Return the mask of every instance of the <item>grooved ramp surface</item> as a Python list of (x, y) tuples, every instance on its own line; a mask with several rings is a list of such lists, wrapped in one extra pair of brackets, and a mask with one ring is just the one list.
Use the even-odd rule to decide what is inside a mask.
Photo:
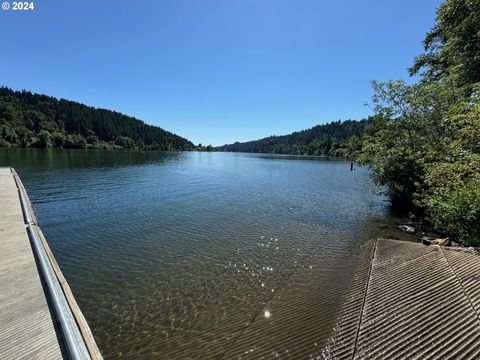
[(334, 335), (324, 353), (326, 358), (357, 359), (480, 359), (480, 254), (475, 250), (439, 247), (392, 240), (378, 239), (372, 251), (373, 257), (370, 266), (363, 264), (358, 271), (343, 306)]
[(0, 359), (62, 359), (62, 352), (37, 268), (24, 221), (17, 188), (9, 168), (0, 168)]

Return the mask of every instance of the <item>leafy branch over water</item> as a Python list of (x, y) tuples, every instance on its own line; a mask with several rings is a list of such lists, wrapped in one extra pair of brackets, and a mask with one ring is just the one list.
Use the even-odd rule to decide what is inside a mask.
[(427, 34), (424, 42), (425, 53), (416, 58), (409, 73), (421, 76), (417, 84), (407, 85), (402, 81), (392, 81), (384, 83), (373, 82), (374, 95), (372, 99), (372, 107), (375, 111), (375, 130), (364, 138), (363, 151), (359, 159), (372, 168), (374, 181), (388, 189), (393, 202), (401, 202), (413, 205), (426, 212), (435, 229), (448, 235), (467, 245), (480, 245), (480, 0), (447, 0), (439, 7), (434, 28)]

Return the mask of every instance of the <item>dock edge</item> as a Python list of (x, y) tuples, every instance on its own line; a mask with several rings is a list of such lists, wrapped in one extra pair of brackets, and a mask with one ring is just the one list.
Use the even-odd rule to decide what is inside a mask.
[(42, 231), (38, 224), (33, 208), (23, 184), (14, 168), (10, 168), (13, 177), (17, 188), (28, 235), (32, 246), (32, 250), (38, 259), (39, 271), (42, 278), (46, 285), (47, 296), (50, 301), (61, 332), (66, 349), (70, 358), (74, 360), (102, 360), (103, 358), (97, 346), (91, 331), (75, 299), (71, 290), (58, 265)]

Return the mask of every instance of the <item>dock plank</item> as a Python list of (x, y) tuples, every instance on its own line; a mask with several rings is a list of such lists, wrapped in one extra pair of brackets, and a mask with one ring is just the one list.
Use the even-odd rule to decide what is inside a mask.
[(55, 327), (55, 323), (50, 310), (27, 233), (19, 198), (17, 187), (9, 168), (0, 168), (0, 175), (0, 317), (0, 359), (60, 359), (64, 358), (63, 348)]

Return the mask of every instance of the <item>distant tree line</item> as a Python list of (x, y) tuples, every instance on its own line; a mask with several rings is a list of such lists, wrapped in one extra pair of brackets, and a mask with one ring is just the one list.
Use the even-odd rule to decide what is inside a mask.
[(215, 150), (220, 151), (243, 152), (288, 154), (305, 155), (314, 155), (319, 156), (323, 155), (348, 158), (347, 157), (353, 158), (361, 151), (364, 133), (373, 125), (373, 119), (365, 119), (360, 121), (349, 120), (343, 121), (336, 121), (316, 126), (312, 128), (286, 135), (280, 136), (272, 136), (258, 140), (241, 143), (237, 142), (233, 144), (216, 147)]
[(177, 151), (191, 150), (195, 147), (190, 141), (167, 131), (159, 127), (146, 124), (141, 120), (113, 111), (95, 108), (79, 103), (24, 91), (14, 91), (5, 87), (0, 87), (0, 146), (8, 147), (12, 146), (45, 148), (50, 147), (83, 149), (87, 148), (108, 149), (131, 149)]

